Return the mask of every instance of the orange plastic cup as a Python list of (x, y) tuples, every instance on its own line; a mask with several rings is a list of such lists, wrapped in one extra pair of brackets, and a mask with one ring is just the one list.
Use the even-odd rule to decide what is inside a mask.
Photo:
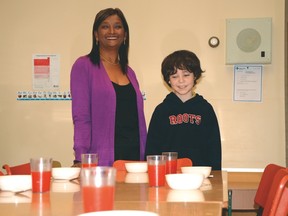
[(149, 155), (148, 157), (147, 155), (148, 172), (149, 182), (149, 186), (154, 187), (164, 186), (165, 184), (166, 165), (166, 158), (168, 158), (164, 155)]
[(82, 168), (81, 173), (81, 182), (82, 192), (83, 204), (83, 208), (85, 212), (103, 211), (109, 210), (113, 210), (114, 204), (115, 189), (116, 169), (112, 167), (106, 167), (96, 166), (98, 167), (86, 168)]
[(166, 174), (173, 174), (177, 173), (177, 166), (178, 152), (162, 152), (162, 155), (166, 155), (167, 156), (166, 165)]
[(88, 154), (82, 154), (81, 157), (82, 168), (96, 167), (98, 164), (98, 154), (96, 153), (92, 153)]
[(40, 193), (50, 191), (52, 163), (52, 158), (31, 158), (30, 161), (31, 172), (32, 180), (32, 192), (36, 193)]

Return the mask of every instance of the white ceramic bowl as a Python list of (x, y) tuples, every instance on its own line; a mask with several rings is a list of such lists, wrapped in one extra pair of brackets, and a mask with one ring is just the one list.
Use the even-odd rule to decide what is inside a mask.
[(147, 162), (127, 162), (129, 163), (125, 163), (125, 167), (127, 171), (127, 172), (134, 173), (143, 173), (147, 172), (148, 168), (147, 166)]
[(202, 191), (198, 189), (194, 190), (170, 190), (168, 193), (167, 198), (167, 202), (201, 202), (205, 201), (205, 199), (204, 195)]
[(58, 167), (56, 168), (52, 168), (52, 177), (55, 179), (64, 180), (68, 180), (76, 178), (78, 178), (80, 173), (81, 168), (79, 167)]
[(148, 181), (148, 173), (127, 173), (125, 177), (125, 183), (148, 183), (149, 179)]
[(181, 167), (182, 174), (183, 173), (200, 173), (204, 175), (204, 178), (206, 178), (210, 175), (212, 167), (210, 166), (183, 166), (185, 167)]
[(198, 189), (202, 185), (204, 178), (203, 174), (195, 173), (178, 173), (176, 174), (167, 174), (165, 175), (167, 184), (168, 184), (170, 188), (177, 190), (187, 190)]
[(19, 191), (23, 191), (32, 189), (32, 179), (31, 175), (3, 175), (5, 176), (0, 176), (0, 189), (4, 191), (11, 191), (15, 192)]

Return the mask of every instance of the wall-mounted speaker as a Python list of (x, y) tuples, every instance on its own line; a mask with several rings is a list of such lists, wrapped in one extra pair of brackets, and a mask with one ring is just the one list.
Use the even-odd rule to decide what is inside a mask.
[(231, 64), (254, 63), (260, 63), (267, 64), (271, 63), (271, 40), (272, 32), (271, 34), (272, 24), (272, 18), (254, 18), (250, 19), (226, 19), (226, 64)]

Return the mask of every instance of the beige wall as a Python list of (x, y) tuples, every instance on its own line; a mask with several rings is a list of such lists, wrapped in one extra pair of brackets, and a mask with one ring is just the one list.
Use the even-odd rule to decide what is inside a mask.
[[(269, 162), (285, 165), (284, 60), (284, 0), (244, 0), (240, 1), (220, 0), (216, 2), (209, 0), (198, 1), (194, 0), (151, 0), (139, 1), (131, 0), (113, 1), (87, 0), (83, 1), (75, 0), (53, 0), (47, 1), (31, 0), (27, 1), (11, 0), (1, 0), (0, 5), (0, 24), (1, 28), (0, 41), (0, 72), (1, 76), (0, 83), (0, 164), (6, 163), (15, 164), (26, 162), (32, 156), (50, 156), (61, 161), (64, 166), (70, 166), (73, 159), (73, 130), (71, 118), (71, 102), (63, 101), (54, 102), (20, 101), (15, 100), (17, 91), (26, 90), (32, 90), (32, 54), (59, 54), (61, 58), (60, 91), (65, 91), (69, 89), (69, 78), (71, 66), (77, 57), (89, 53), (91, 46), (91, 30), (95, 15), (99, 10), (108, 7), (120, 7), (125, 14), (130, 26), (131, 43), (130, 54), (130, 64), (137, 74), (142, 90), (146, 92), (145, 111), (148, 125), (152, 113), (156, 105), (161, 102), (168, 91), (164, 86), (160, 74), (160, 64), (164, 57), (171, 52), (178, 49), (188, 49), (194, 51), (199, 57), (206, 72), (204, 78), (197, 88), (197, 92), (205, 96), (213, 105), (217, 114), (221, 130), (223, 153), (223, 168), (262, 168)], [(255, 18), (258, 17), (272, 17), (273, 26), (272, 39), (272, 64), (264, 65), (263, 80), (263, 101), (259, 103), (234, 102), (232, 98), (233, 86), (233, 66), (225, 64), (225, 48), (226, 32), (225, 19), (230, 18)], [(214, 35), (220, 37), (220, 46), (214, 49), (208, 47), (208, 38)]]

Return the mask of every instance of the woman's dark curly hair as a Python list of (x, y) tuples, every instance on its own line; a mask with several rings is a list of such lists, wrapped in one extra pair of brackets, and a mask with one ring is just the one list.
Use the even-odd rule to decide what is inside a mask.
[(204, 71), (201, 68), (200, 61), (197, 56), (193, 52), (186, 50), (179, 50), (172, 53), (165, 58), (162, 63), (161, 67), (161, 71), (165, 82), (171, 87), (169, 80), (170, 76), (176, 73), (177, 69), (186, 70), (194, 74), (195, 80), (195, 82), (199, 79)]

